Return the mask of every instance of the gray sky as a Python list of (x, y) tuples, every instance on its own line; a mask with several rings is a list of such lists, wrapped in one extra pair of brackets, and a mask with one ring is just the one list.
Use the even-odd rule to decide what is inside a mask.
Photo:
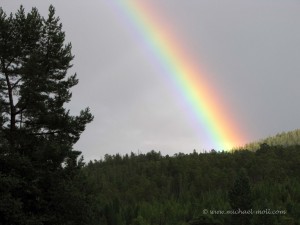
[[(39, 1), (1, 0), (1, 5), (6, 12), (14, 12), (22, 3), (27, 10), (34, 6), (38, 8), (41, 14), (46, 15), (49, 5), (53, 4), (66, 32), (67, 41), (72, 43), (75, 56), (74, 65), (71, 72), (78, 72), (79, 83), (73, 90), (72, 102), (68, 106), (74, 114), (88, 105), (96, 118), (88, 127), (75, 147), (82, 151), (86, 160), (98, 159), (106, 154), (147, 152), (153, 149), (171, 155), (180, 152), (190, 153), (193, 149), (199, 150), (215, 148), (206, 141), (205, 129), (194, 123), (175, 89), (167, 81), (149, 59), (147, 50), (136, 37), (131, 28), (126, 26), (127, 22), (122, 20), (115, 9), (107, 2), (112, 0), (67, 0)], [(226, 107), (230, 108), (233, 117), (246, 135), (249, 142), (281, 132), (299, 128), (300, 100), (300, 2), (296, 0), (253, 0), (249, 1), (233, 0), (222, 1), (214, 0), (138, 0), (146, 1), (159, 11), (164, 21), (168, 23), (186, 50), (192, 54), (194, 60), (206, 68), (212, 85), (226, 102)]]

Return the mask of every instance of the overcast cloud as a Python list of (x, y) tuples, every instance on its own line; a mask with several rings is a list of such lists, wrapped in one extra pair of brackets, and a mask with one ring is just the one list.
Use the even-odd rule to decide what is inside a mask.
[[(195, 126), (183, 103), (176, 98), (177, 94), (148, 59), (146, 50), (118, 17), (117, 12), (105, 0), (69, 0), (37, 1), (1, 0), (1, 5), (6, 12), (14, 12), (22, 3), (27, 11), (34, 6), (38, 8), (41, 14), (46, 15), (49, 5), (53, 4), (66, 32), (67, 41), (73, 42), (74, 66), (70, 72), (77, 72), (80, 82), (73, 90), (72, 102), (68, 106), (74, 114), (88, 105), (96, 118), (86, 129), (76, 147), (82, 151), (86, 159), (98, 159), (106, 154), (138, 152), (146, 152), (153, 149), (168, 154), (183, 152), (187, 153), (195, 149), (199, 151), (214, 148), (205, 141), (205, 130)], [(249, 142), (281, 132), (299, 128), (300, 100), (300, 2), (295, 0), (253, 0), (249, 1), (233, 0), (222, 1), (214, 0), (139, 0), (147, 1), (162, 14), (164, 20), (168, 22), (183, 45), (209, 73), (209, 79), (230, 108), (240, 127), (246, 134)]]

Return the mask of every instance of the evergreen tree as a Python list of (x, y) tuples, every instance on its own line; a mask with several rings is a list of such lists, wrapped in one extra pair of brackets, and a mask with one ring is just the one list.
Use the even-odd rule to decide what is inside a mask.
[(251, 214), (246, 211), (251, 210), (252, 206), (252, 202), (251, 189), (250, 185), (249, 178), (246, 174), (246, 172), (243, 168), (239, 173), (237, 178), (234, 183), (233, 187), (230, 189), (229, 194), (230, 205), (237, 213), (232, 216), (232, 224), (244, 225), (248, 225), (250, 224)]
[[(66, 73), (71, 66), (71, 62), (74, 57), (71, 52), (71, 43), (65, 44), (65, 34), (62, 30), (62, 26), (55, 14), (54, 6), (49, 6), (49, 13), (47, 18), (42, 17), (35, 7), (27, 14), (22, 6), (14, 15), (7, 16), (0, 7), (0, 143), (0, 154), (1, 166), (0, 170), (1, 186), (8, 187), (0, 189), (1, 197), (0, 212), (1, 224), (84, 224), (84, 218), (78, 219), (79, 215), (87, 210), (85, 204), (86, 199), (80, 191), (76, 190), (77, 186), (72, 184), (83, 162), (78, 161), (79, 151), (73, 151), (73, 145), (77, 142), (87, 123), (91, 122), (93, 118), (88, 108), (82, 110), (78, 116), (72, 116), (64, 106), (71, 98), (70, 88), (79, 83), (75, 74), (70, 76)], [(3, 205), (2, 200), (7, 202), (7, 206)]]

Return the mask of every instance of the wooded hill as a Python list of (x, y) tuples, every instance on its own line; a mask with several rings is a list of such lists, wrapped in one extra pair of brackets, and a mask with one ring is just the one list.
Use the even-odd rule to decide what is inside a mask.
[(256, 142), (252, 142), (245, 145), (242, 149), (254, 150), (255, 151), (259, 149), (261, 144), (265, 143), (271, 146), (285, 146), (300, 145), (300, 129), (298, 129), (291, 131), (287, 132), (283, 132), (279, 133), (274, 136), (271, 136), (260, 140)]
[[(104, 160), (91, 162), (82, 170), (87, 178), (87, 186), (91, 187), (90, 191), (95, 199), (94, 206), (99, 211), (98, 224), (110, 225), (129, 224), (153, 225), (162, 224), (166, 225), (203, 224), (251, 224), (255, 225), (270, 224), (300, 224), (300, 146), (270, 146), (263, 143), (256, 152), (246, 150), (236, 151), (231, 153), (227, 152), (194, 153), (188, 154), (179, 153), (172, 156), (163, 156), (158, 152), (152, 151), (146, 154), (137, 155), (133, 153), (124, 156), (118, 155), (105, 155)], [(231, 209), (250, 210), (270, 210), (274, 215), (269, 214), (259, 215), (252, 214), (248, 215), (219, 215), (214, 211), (208, 210), (233, 210)]]

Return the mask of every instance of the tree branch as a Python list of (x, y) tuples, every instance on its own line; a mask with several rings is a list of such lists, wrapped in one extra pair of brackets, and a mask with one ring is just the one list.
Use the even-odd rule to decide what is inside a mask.
[(22, 113), (26, 108), (26, 106), (23, 107), (17, 111), (16, 110), (15, 115)]
[(61, 133), (61, 131), (53, 131), (51, 132), (46, 132), (36, 133), (32, 133), (32, 135), (38, 135), (36, 136), (43, 135), (51, 135)]
[(20, 79), (18, 79), (12, 86), (12, 88), (13, 90), (22, 79), (21, 77)]

